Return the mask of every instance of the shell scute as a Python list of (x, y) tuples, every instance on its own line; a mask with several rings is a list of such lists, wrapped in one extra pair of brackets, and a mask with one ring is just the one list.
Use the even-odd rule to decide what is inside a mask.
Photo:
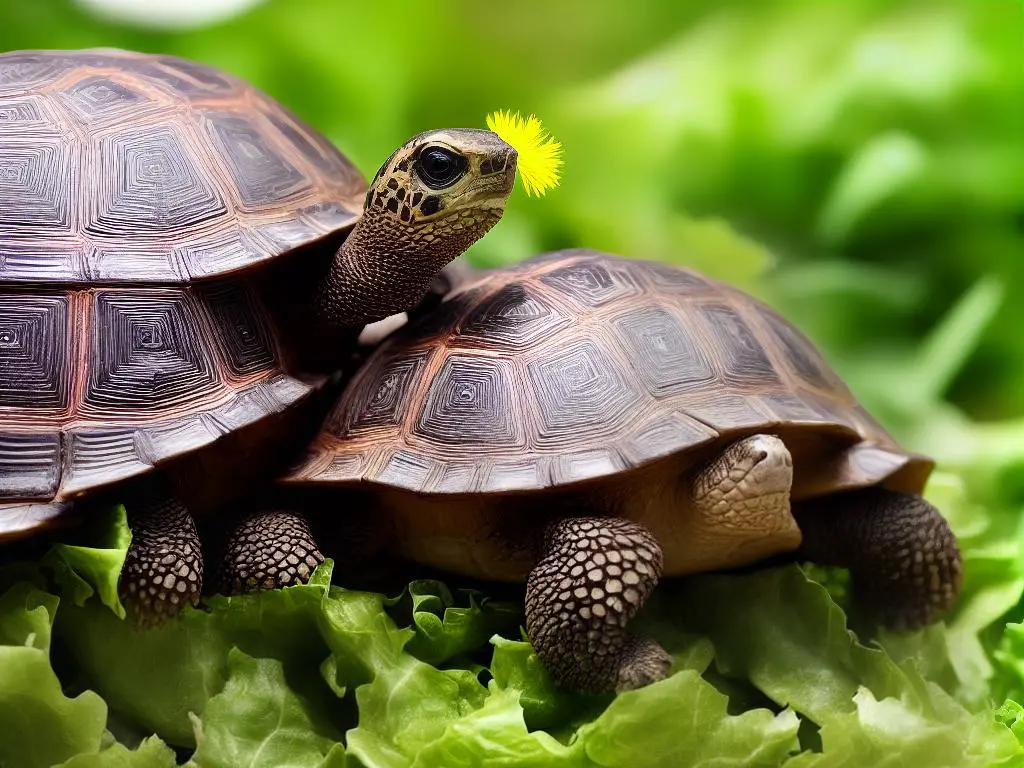
[(61, 457), (61, 436), (56, 430), (26, 433), (0, 432), (0, 500), (7, 498), (47, 499), (53, 497), (59, 485)]
[(357, 433), (375, 429), (400, 426), (413, 387), (427, 363), (429, 352), (422, 351), (399, 359), (387, 361), (370, 375), (361, 379), (365, 388), (354, 399), (355, 408), (341, 415), (344, 422), (344, 431)]
[(516, 397), (516, 372), (511, 362), (492, 358), (451, 354), (443, 363), (431, 380), (413, 429), (415, 436), (440, 446), (485, 445), (492, 449), (512, 449), (525, 444), (522, 409)]
[(74, 82), (64, 89), (56, 92), (56, 97), (71, 114), (84, 126), (105, 125), (137, 115), (140, 108), (154, 107), (158, 104), (150, 96), (110, 76), (97, 74)]
[(352, 163), (326, 140), (277, 103), (239, 79), (192, 61), (112, 50), (75, 51), (25, 51), (0, 54), (0, 174), (6, 183), (0, 189), (0, 204), (8, 214), (0, 224), (0, 282), (48, 280), (178, 282), (240, 270), (349, 228), (360, 215), (367, 182)]
[[(426, 494), (499, 493), (536, 490), (593, 480), (636, 468), (665, 457), (760, 431), (808, 431), (808, 445), (835, 445), (837, 455), (852, 446), (882, 445), (894, 459), (877, 467), (917, 468), (921, 461), (898, 449), (881, 427), (863, 411), (806, 338), (751, 297), (694, 272), (575, 249), (541, 256), (489, 275), (442, 304), (442, 311), (398, 331), (373, 354), (343, 396), (305, 459), (284, 479), (285, 483), (378, 483)], [(422, 354), (431, 354), (430, 363), (419, 367), (402, 388), (410, 394), (389, 416), (388, 430), (372, 434), (351, 430), (338, 415), (362, 408), (385, 368)], [(382, 476), (383, 456), (398, 457), (421, 468)], [(821, 474), (832, 484), (853, 476), (840, 475)], [(422, 432), (424, 412), (433, 416), (426, 436)], [(460, 388), (475, 381), (487, 384), (464, 393)]]
[(582, 434), (594, 439), (601, 434), (616, 433), (642, 400), (620, 364), (596, 341), (572, 339), (550, 350), (544, 350), (540, 356), (526, 365), (532, 390), (530, 399), (536, 404), (538, 413), (537, 442), (547, 448), (576, 443)]
[(758, 387), (772, 387), (781, 385), (779, 375), (761, 343), (742, 316), (731, 306), (715, 304), (716, 305), (694, 307), (694, 313), (700, 317), (712, 350), (712, 358), (721, 365), (724, 383), (728, 386), (740, 388), (752, 384)]
[(311, 189), (310, 180), (276, 150), (274, 138), (265, 134), (264, 130), (250, 116), (234, 112), (212, 111), (201, 111), (203, 124), (218, 150), (219, 154), (230, 174), (244, 210), (253, 211), (265, 206), (301, 196)]
[(51, 292), (31, 294), (27, 293), (0, 294), (0, 400), (6, 407), (24, 409), (28, 411), (64, 411), (68, 406), (70, 394), (70, 381), (68, 360), (69, 336), (69, 304), (67, 295)]
[(637, 294), (640, 288), (630, 273), (625, 269), (586, 260), (580, 260), (547, 272), (540, 277), (541, 282), (558, 290), (567, 296), (587, 307), (598, 307), (613, 301)]
[(175, 124), (126, 129), (98, 139), (91, 149), (89, 175), (98, 182), (89, 200), (85, 233), (102, 238), (124, 236), (128, 238), (162, 238), (228, 214), (228, 203), (215, 181), (211, 179), (190, 148), (190, 138)]
[(115, 420), (124, 413), (157, 415), (167, 409), (187, 403), (195, 392), (210, 389), (217, 381), (217, 368), (209, 347), (190, 318), (199, 309), (189, 292), (150, 290), (103, 290), (94, 295), (96, 319), (92, 335), (91, 355), (83, 407), (106, 415)]
[(676, 314), (660, 305), (638, 306), (613, 320), (613, 326), (628, 353), (632, 369), (644, 382), (649, 390), (657, 397), (666, 397), (690, 390), (709, 387), (715, 380), (715, 373), (699, 337), (684, 325)]
[(498, 350), (522, 350), (541, 344), (547, 338), (555, 334), (572, 320), (570, 315), (560, 310), (555, 302), (538, 291), (532, 291), (523, 285), (514, 284), (503, 287), (483, 303), (471, 311), (459, 325), (457, 333), (452, 337), (451, 343), (476, 348), (490, 348)]

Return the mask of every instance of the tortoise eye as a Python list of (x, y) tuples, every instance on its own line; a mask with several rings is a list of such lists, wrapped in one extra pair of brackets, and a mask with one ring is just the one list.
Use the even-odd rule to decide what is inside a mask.
[(468, 168), (468, 163), (465, 157), (445, 147), (433, 146), (424, 148), (417, 157), (415, 167), (417, 174), (427, 186), (433, 189), (439, 189), (450, 185), (463, 176)]

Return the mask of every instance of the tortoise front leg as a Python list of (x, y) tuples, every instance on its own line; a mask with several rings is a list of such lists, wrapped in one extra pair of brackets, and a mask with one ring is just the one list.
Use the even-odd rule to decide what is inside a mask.
[(547, 528), (542, 556), (528, 577), (526, 595), (526, 629), (535, 651), (556, 684), (578, 690), (594, 692), (637, 688), (666, 677), (672, 658), (652, 639), (631, 634), (626, 627), (653, 590), (662, 571), (662, 554), (659, 544), (648, 530), (633, 522), (616, 518), (583, 517), (560, 520)]
[(218, 590), (226, 594), (235, 594), (272, 589), (307, 583), (318, 565), (325, 561), (313, 537), (306, 519), (297, 513), (285, 510), (262, 511), (249, 517), (236, 527), (229, 537), (220, 563), (216, 580)]
[(848, 568), (851, 574), (855, 599), (875, 618), (890, 629), (911, 630), (936, 621), (952, 606), (962, 584), (962, 560), (956, 540), (948, 524), (937, 509), (918, 495), (896, 493), (879, 487), (840, 494), (800, 504), (794, 512), (804, 537), (799, 555), (821, 564)]
[(195, 522), (183, 503), (176, 498), (168, 496), (147, 502), (129, 514), (132, 539), (119, 580), (119, 595), (132, 619), (142, 626), (158, 624), (177, 614), (186, 606), (198, 604), (203, 582), (203, 559)]

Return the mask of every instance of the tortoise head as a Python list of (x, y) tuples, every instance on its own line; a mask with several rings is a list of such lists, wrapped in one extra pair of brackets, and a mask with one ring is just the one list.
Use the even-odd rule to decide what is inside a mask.
[(369, 185), (362, 216), (338, 250), (324, 284), (316, 288), (315, 311), (326, 329), (358, 328), (388, 316), (413, 309), (427, 293), (438, 272), (483, 236), (501, 218), (517, 172), (517, 152), (491, 131), (472, 129), (443, 129), (419, 134), (402, 145), (386, 162)]
[(365, 215), (389, 215), (410, 229), (424, 229), (435, 237), (443, 237), (447, 230), (478, 230), (478, 238), (499, 219), (515, 181), (517, 152), (491, 131), (475, 129), (441, 129), (419, 134), (402, 145), (381, 168), (371, 183), (365, 200)]

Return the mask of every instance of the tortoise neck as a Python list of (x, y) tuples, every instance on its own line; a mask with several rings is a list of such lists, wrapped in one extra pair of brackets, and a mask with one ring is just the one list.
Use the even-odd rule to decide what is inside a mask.
[(437, 227), (430, 224), (407, 225), (382, 212), (369, 209), (362, 217), (338, 250), (314, 298), (314, 310), (318, 320), (329, 331), (351, 330), (415, 307), (427, 293), (438, 272), (490, 229), (498, 219), (498, 215), (471, 218), (463, 227)]

